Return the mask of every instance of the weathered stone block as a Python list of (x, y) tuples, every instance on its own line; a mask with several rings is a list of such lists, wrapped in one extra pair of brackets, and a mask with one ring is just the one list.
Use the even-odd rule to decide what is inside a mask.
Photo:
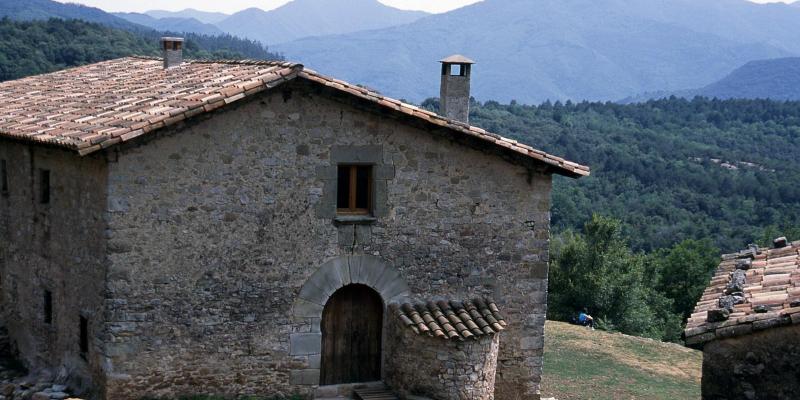
[(319, 385), (320, 379), (320, 369), (307, 369), (305, 370), (294, 370), (290, 372), (290, 383), (294, 385), (299, 385), (312, 386)]
[(297, 333), (290, 335), (290, 355), (309, 355), (321, 353), (321, 343), (322, 337), (320, 333)]

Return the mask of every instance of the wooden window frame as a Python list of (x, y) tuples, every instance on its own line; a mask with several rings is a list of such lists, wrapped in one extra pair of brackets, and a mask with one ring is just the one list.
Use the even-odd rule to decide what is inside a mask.
[[(373, 203), (374, 171), (373, 165), (369, 164), (352, 164), (345, 163), (337, 165), (337, 168), (350, 168), (348, 200), (348, 208), (338, 208), (338, 200), (337, 200), (337, 215), (346, 216), (367, 216), (372, 215)], [(368, 208), (360, 208), (356, 207), (358, 190), (357, 179), (358, 167), (368, 167), (367, 190), (368, 197), (367, 201)], [(338, 199), (338, 192), (337, 192), (337, 199)], [(337, 185), (337, 191), (338, 191), (338, 184)]]

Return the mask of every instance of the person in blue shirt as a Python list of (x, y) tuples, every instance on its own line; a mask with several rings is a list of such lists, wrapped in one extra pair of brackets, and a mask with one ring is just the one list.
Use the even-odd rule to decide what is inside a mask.
[(593, 330), (595, 329), (594, 324), (594, 320), (592, 316), (588, 314), (588, 310), (584, 307), (583, 309), (580, 313), (578, 318), (578, 322), (582, 325), (592, 329)]

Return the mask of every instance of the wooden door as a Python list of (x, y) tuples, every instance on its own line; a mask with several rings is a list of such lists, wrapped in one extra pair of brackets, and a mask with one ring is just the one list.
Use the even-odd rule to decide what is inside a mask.
[(349, 285), (335, 292), (325, 305), (321, 324), (322, 336), (321, 385), (378, 381), (381, 377), (381, 351), (383, 315), (383, 303), (379, 294), (366, 285)]

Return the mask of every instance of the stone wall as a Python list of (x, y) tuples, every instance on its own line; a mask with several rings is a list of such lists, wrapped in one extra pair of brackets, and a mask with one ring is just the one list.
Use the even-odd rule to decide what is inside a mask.
[(462, 342), (416, 334), (409, 328), (401, 324), (396, 316), (390, 314), (387, 319), (385, 366), (386, 383), (404, 398), (409, 395), (426, 397), (439, 400), (494, 400), (495, 374), (499, 349), (500, 335), (482, 336), (478, 340), (469, 339)]
[(800, 390), (800, 325), (777, 327), (734, 338), (712, 341), (704, 345), (702, 392), (704, 400), (783, 400), (796, 399)]
[[(29, 369), (48, 367), (61, 368), (76, 380), (72, 384), (76, 387), (90, 386), (93, 377), (99, 377), (99, 319), (103, 307), (105, 271), (105, 245), (106, 173), (105, 160), (100, 156), (81, 158), (64, 150), (27, 145), (0, 139), (0, 159), (7, 160), (9, 192), (0, 194), (0, 288), (3, 311), (13, 346)], [(81, 315), (89, 321), (89, 353), (81, 358), (79, 340)], [(50, 170), (50, 200), (48, 204), (41, 204), (40, 169)], [(52, 322), (46, 324), (44, 317), (44, 290), (52, 293)]]
[[(489, 295), (499, 303), (510, 325), (500, 345), (497, 398), (538, 398), (546, 302), (551, 177), (505, 161), (499, 156), (454, 143), (451, 138), (396, 121), (384, 111), (335, 99), (306, 83), (296, 82), (165, 133), (145, 145), (120, 148), (109, 166), (109, 241), (110, 259), (105, 339), (106, 397), (118, 400), (133, 398), (131, 393), (154, 395), (205, 393), (282, 395), (313, 393), (319, 357), (291, 354), (290, 338), (319, 333), (319, 321), (312, 317), (296, 318), (291, 310), (305, 284), (328, 260), (349, 255), (370, 255), (381, 259), (402, 276), (412, 297), (427, 298), (436, 295), (458, 298)], [(330, 177), (326, 172), (348, 148), (375, 151), (381, 163), (378, 185), (385, 185), (385, 210), (373, 221), (360, 224), (339, 223), (323, 211), (333, 206), (329, 193)]]

